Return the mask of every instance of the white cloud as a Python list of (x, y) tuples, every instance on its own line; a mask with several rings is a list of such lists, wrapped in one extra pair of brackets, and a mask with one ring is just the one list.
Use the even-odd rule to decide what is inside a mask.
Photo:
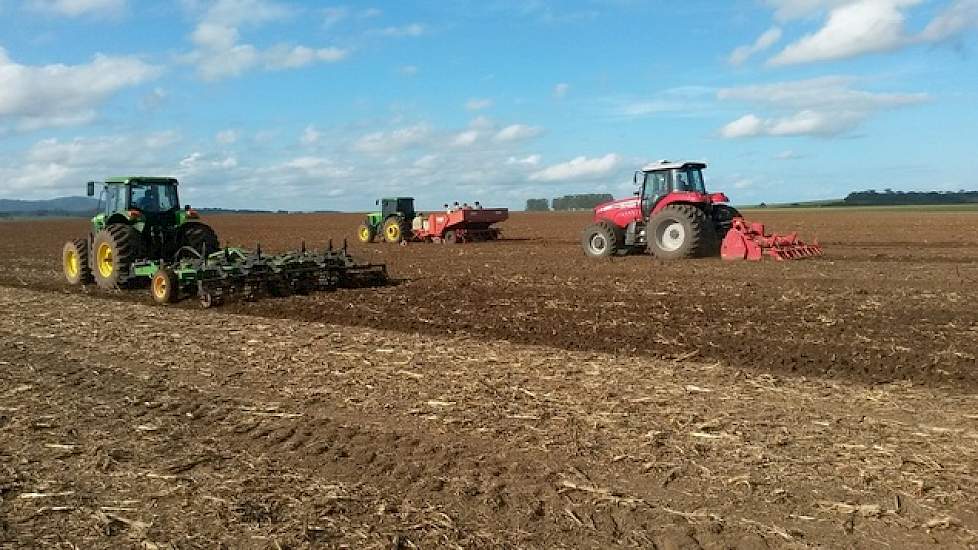
[(770, 48), (782, 38), (782, 30), (778, 27), (773, 27), (759, 36), (753, 44), (736, 48), (730, 55), (729, 62), (733, 65), (737, 66), (741, 65), (753, 56)]
[(491, 99), (479, 98), (472, 98), (467, 101), (465, 105), (466, 110), (475, 111), (486, 109), (493, 105), (493, 101)]
[(969, 29), (978, 27), (978, 0), (951, 0), (926, 26), (923, 31), (915, 35), (907, 32), (906, 23), (910, 9), (922, 4), (925, 0), (767, 0), (776, 10), (776, 16), (784, 20), (810, 16), (824, 16), (825, 20), (821, 28), (791, 43), (767, 62), (773, 66), (778, 66), (844, 59), (872, 53), (889, 52), (917, 44), (940, 42), (954, 37)]
[(593, 178), (606, 175), (616, 168), (620, 161), (620, 157), (615, 154), (608, 154), (602, 157), (590, 158), (582, 156), (577, 157), (567, 162), (553, 165), (533, 173), (529, 177), (529, 181), (548, 182), (556, 182)]
[(236, 142), (239, 136), (238, 132), (232, 129), (228, 129), (219, 132), (216, 134), (215, 139), (218, 143), (227, 145)]
[(160, 68), (146, 63), (136, 57), (119, 57), (96, 55), (91, 62), (79, 65), (56, 64), (40, 66), (21, 65), (11, 60), (4, 49), (0, 48), (0, 120), (9, 119), (16, 121), (18, 127), (23, 130), (82, 124), (93, 120), (96, 115), (96, 107), (118, 91), (144, 83), (157, 77), (161, 72)]
[(478, 131), (474, 130), (467, 130), (456, 134), (452, 141), (453, 145), (462, 147), (474, 144), (478, 139), (480, 135)]
[(168, 92), (162, 88), (157, 87), (142, 97), (140, 101), (140, 107), (145, 110), (154, 110), (160, 108), (166, 101), (169, 96)]
[(424, 142), (430, 134), (430, 129), (425, 125), (419, 124), (413, 126), (387, 131), (374, 132), (361, 137), (353, 145), (353, 149), (359, 152), (371, 154), (387, 154), (396, 152), (416, 146)]
[(856, 1), (833, 8), (822, 28), (789, 45), (768, 62), (772, 65), (787, 65), (849, 58), (868, 53), (891, 51), (908, 43), (904, 31), (905, 16), (902, 9), (919, 3), (922, 0), (856, 0)]
[(554, 98), (559, 99), (563, 99), (567, 94), (570, 88), (570, 85), (566, 83), (559, 83), (554, 86), (553, 93)]
[(301, 143), (305, 145), (312, 145), (318, 143), (321, 137), (321, 133), (313, 126), (309, 124), (304, 130), (302, 135), (300, 139)]
[(522, 158), (518, 158), (514, 156), (510, 156), (507, 160), (507, 164), (512, 165), (537, 166), (541, 162), (542, 158), (539, 154), (533, 154)]
[(245, 25), (258, 25), (287, 18), (293, 15), (291, 8), (265, 0), (219, 0), (205, 11), (190, 37), (196, 48), (182, 57), (185, 62), (196, 64), (199, 78), (210, 81), (239, 76), (258, 67), (268, 70), (294, 69), (318, 62), (334, 63), (345, 59), (350, 54), (349, 50), (336, 47), (313, 48), (308, 46), (280, 43), (263, 50), (249, 43), (241, 43), (239, 27)]
[(398, 68), (398, 73), (403, 76), (412, 77), (418, 74), (419, 70), (418, 66), (412, 65), (406, 65)]
[(853, 0), (766, 0), (766, 3), (775, 9), (775, 14), (778, 19), (785, 21), (807, 17), (824, 12), (829, 9), (849, 3), (853, 2)]
[(928, 42), (935, 42), (945, 40), (972, 28), (978, 27), (978, 0), (953, 0), (946, 9), (937, 15), (927, 26), (920, 35), (919, 39)]
[(721, 128), (720, 135), (726, 138), (737, 138), (761, 136), (833, 136), (853, 130), (877, 112), (921, 103), (930, 99), (926, 94), (905, 94), (868, 92), (852, 88), (854, 78), (830, 76), (806, 80), (723, 89), (718, 92), (718, 99), (750, 103), (775, 112), (772, 116), (762, 117), (752, 113), (738, 118)]
[(286, 69), (303, 67), (318, 61), (330, 63), (344, 60), (349, 54), (349, 50), (333, 47), (313, 49), (303, 46), (278, 45), (267, 50), (264, 55), (265, 66), (270, 69)]
[(542, 133), (542, 129), (538, 127), (529, 126), (521, 124), (515, 124), (504, 127), (497, 132), (493, 139), (498, 142), (509, 142), (525, 140), (538, 136)]
[(348, 7), (342, 6), (338, 6), (336, 7), (329, 7), (322, 9), (324, 26), (328, 28), (333, 26), (350, 16)]
[(774, 160), (794, 160), (802, 158), (802, 155), (799, 154), (792, 150), (785, 150), (775, 155)]
[(274, 21), (278, 21), (290, 18), (295, 14), (292, 8), (282, 4), (268, 0), (217, 0), (210, 4), (203, 16), (203, 22), (228, 27), (238, 27), (244, 25), (258, 25)]
[(423, 24), (415, 23), (402, 26), (392, 26), (374, 30), (373, 33), (381, 36), (392, 37), (419, 37), (425, 34), (426, 29)]
[(127, 5), (127, 0), (30, 0), (27, 5), (33, 10), (60, 16), (70, 17), (93, 16), (117, 16), (125, 12)]

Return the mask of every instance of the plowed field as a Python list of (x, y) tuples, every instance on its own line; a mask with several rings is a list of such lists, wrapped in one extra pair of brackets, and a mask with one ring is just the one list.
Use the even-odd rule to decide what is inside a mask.
[[(147, 291), (110, 292), (66, 288), (58, 264), (63, 241), (85, 232), (84, 220), (0, 222), (0, 545), (15, 547), (139, 548), (472, 547), (600, 548), (967, 547), (978, 544), (978, 360), (978, 213), (852, 210), (749, 213), (776, 229), (820, 238), (826, 257), (798, 262), (726, 263), (714, 258), (666, 264), (643, 256), (586, 261), (578, 243), (587, 214), (517, 214), (503, 225), (507, 241), (466, 245), (349, 245), (356, 257), (388, 264), (399, 285), (235, 304), (203, 312), (190, 300), (174, 308), (151, 307)], [(223, 240), (277, 251), (352, 237), (358, 215), (228, 215), (209, 218)]]

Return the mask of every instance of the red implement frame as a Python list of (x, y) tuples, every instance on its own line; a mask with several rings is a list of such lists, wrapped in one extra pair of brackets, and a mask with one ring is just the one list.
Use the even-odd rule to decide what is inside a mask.
[(748, 222), (741, 218), (734, 218), (730, 229), (723, 240), (721, 248), (721, 257), (726, 260), (743, 260), (758, 261), (767, 256), (779, 261), (801, 259), (821, 256), (823, 252), (822, 247), (817, 243), (807, 244), (799, 240), (796, 233), (785, 235), (772, 234), (767, 236), (763, 223)]
[(446, 213), (433, 213), (428, 216), (423, 228), (414, 230), (414, 236), (417, 240), (426, 241), (469, 242), (476, 241), (495, 240), (499, 238), (500, 229), (491, 225), (508, 219), (508, 209), (502, 208), (485, 208), (483, 209), (461, 209)]

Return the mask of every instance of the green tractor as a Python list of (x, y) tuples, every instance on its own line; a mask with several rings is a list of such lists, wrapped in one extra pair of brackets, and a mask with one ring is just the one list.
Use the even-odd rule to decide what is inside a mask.
[(382, 239), (392, 243), (397, 243), (403, 240), (410, 240), (412, 233), (411, 223), (416, 214), (414, 207), (414, 199), (410, 197), (399, 197), (397, 198), (385, 198), (377, 200), (376, 204), (381, 206), (381, 211), (368, 213), (365, 219), (358, 229), (358, 237), (360, 242), (367, 243), (372, 242), (379, 233)]
[[(95, 283), (102, 288), (120, 288), (128, 286), (137, 281), (153, 278), (153, 291), (163, 293), (173, 290), (164, 288), (165, 280), (157, 290), (156, 272), (160, 264), (176, 262), (185, 257), (204, 255), (218, 251), (220, 246), (217, 236), (211, 227), (201, 222), (197, 213), (188, 205), (181, 208), (178, 197), (176, 179), (163, 177), (119, 177), (107, 179), (104, 183), (97, 213), (91, 220), (91, 228), (87, 237), (70, 241), (65, 244), (62, 257), (64, 273), (69, 284), (76, 285)], [(95, 195), (95, 182), (88, 182), (87, 196)]]

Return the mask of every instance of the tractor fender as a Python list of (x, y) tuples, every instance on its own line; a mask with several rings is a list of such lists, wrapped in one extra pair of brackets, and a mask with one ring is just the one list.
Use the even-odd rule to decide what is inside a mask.
[(711, 204), (710, 195), (693, 192), (682, 192), (678, 193), (670, 193), (657, 202), (650, 215), (650, 217), (660, 212), (667, 207), (675, 205), (686, 205), (693, 206), (697, 208), (703, 209), (705, 205)]

